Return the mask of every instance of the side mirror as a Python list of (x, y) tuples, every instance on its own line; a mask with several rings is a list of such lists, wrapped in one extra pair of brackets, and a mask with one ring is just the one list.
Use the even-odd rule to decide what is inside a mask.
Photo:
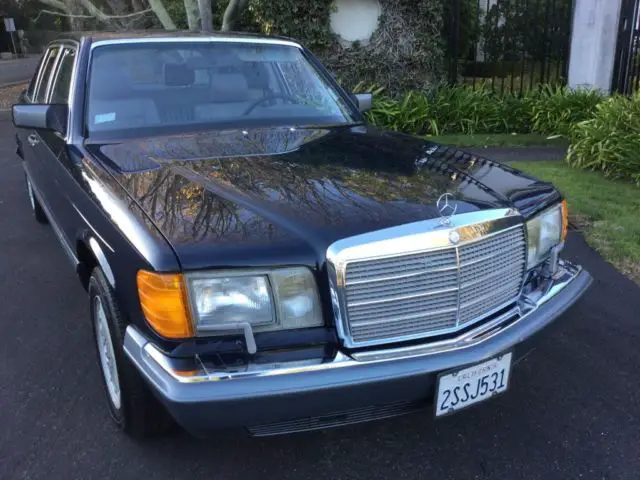
[(43, 105), (20, 104), (12, 106), (13, 122), (14, 126), (18, 128), (26, 128), (51, 130), (66, 136), (68, 114), (68, 106), (59, 104), (49, 105)]
[(371, 93), (363, 93), (359, 94), (354, 94), (360, 112), (364, 112), (369, 111), (372, 107), (372, 103), (373, 97)]

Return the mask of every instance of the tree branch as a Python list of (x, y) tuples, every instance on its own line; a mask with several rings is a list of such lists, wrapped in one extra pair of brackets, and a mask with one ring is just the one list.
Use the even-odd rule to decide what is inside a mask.
[(223, 17), (223, 23), (221, 29), (221, 31), (225, 32), (233, 30), (236, 21), (240, 16), (244, 10), (247, 4), (248, 0), (230, 0)]
[(91, 0), (79, 0), (80, 3), (89, 13), (93, 17), (104, 23), (110, 23), (110, 17), (92, 3)]
[(41, 0), (42, 3), (66, 12), (70, 11), (69, 10), (68, 6), (63, 2), (59, 0)]
[[(36, 17), (31, 20), (36, 23), (42, 14), (46, 14), (69, 18), (80, 18), (93, 19), (97, 17), (93, 15), (79, 14), (73, 14), (48, 10), (41, 10)], [(142, 11), (124, 15), (102, 15), (106, 18), (115, 20), (120, 19), (130, 18), (135, 16), (142, 15), (148, 13), (152, 11), (151, 9), (147, 9)]]
[(166, 9), (162, 0), (149, 0), (149, 4), (152, 10), (155, 14), (162, 25), (166, 30), (176, 30), (176, 26), (174, 22), (168, 13)]

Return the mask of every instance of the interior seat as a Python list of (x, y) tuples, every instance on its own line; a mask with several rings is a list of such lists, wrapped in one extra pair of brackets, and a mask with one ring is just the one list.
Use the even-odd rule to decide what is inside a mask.
[(135, 91), (131, 78), (127, 69), (120, 67), (103, 73), (92, 79), (88, 107), (89, 121), (93, 130), (116, 129), (156, 125), (160, 123), (160, 117), (156, 105), (150, 98), (144, 97), (142, 93)]
[(241, 73), (226, 73), (212, 72), (211, 83), (209, 93), (209, 102), (196, 106), (195, 115), (197, 120), (221, 120), (239, 118), (253, 103), (249, 95), (249, 89), (246, 77)]

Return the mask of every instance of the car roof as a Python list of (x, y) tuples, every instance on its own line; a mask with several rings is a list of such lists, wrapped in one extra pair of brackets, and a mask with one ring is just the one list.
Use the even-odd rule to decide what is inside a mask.
[(211, 38), (212, 40), (224, 38), (231, 41), (236, 40), (240, 41), (257, 40), (278, 40), (292, 42), (298, 44), (296, 41), (286, 37), (242, 32), (208, 32), (153, 30), (136, 30), (132, 31), (101, 31), (71, 32), (59, 35), (56, 41), (67, 40), (74, 40), (79, 42), (83, 40), (89, 39), (93, 41), (116, 40), (137, 40), (147, 38), (156, 40), (164, 38), (168, 39)]

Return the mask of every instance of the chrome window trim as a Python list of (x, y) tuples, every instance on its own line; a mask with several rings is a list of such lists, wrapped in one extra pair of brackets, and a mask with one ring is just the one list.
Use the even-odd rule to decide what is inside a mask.
[(150, 37), (122, 39), (115, 39), (97, 40), (91, 44), (91, 50), (102, 46), (111, 45), (136, 44), (153, 43), (235, 43), (250, 44), (277, 45), (294, 47), (302, 50), (304, 48), (299, 44), (293, 41), (267, 38), (257, 38), (224, 36), (218, 37), (214, 36), (206, 37), (186, 37)]
[[(416, 222), (367, 233), (339, 240), (330, 245), (327, 251), (327, 266), (335, 324), (339, 337), (347, 348), (358, 348), (420, 339), (454, 333), (481, 321), (497, 311), (514, 303), (514, 299), (460, 326), (460, 294), (458, 289), (458, 310), (455, 327), (428, 332), (362, 341), (354, 341), (349, 326), (346, 298), (346, 270), (348, 264), (363, 261), (378, 260), (451, 248), (455, 246), (458, 266), (458, 288), (460, 279), (459, 247), (492, 237), (510, 230), (519, 228), (525, 230), (525, 250), (526, 248), (526, 230), (523, 216), (515, 209), (493, 209), (456, 215), (444, 226), (439, 218)], [(458, 234), (460, 241), (453, 245), (450, 240), (450, 236), (454, 231)], [(526, 264), (525, 262), (521, 287), (525, 280)]]
[(60, 51), (55, 63), (54, 68), (52, 72), (51, 77), (49, 84), (49, 88), (46, 95), (44, 104), (51, 104), (51, 100), (54, 88), (57, 81), (63, 59), (68, 54), (69, 48), (60, 44)]
[[(39, 73), (38, 83), (34, 91), (34, 98), (32, 103), (37, 104), (47, 104), (48, 99), (53, 78), (53, 72), (57, 70), (58, 61), (64, 48), (61, 44), (56, 42), (49, 45), (44, 55), (45, 59), (40, 72)], [(48, 79), (44, 78), (45, 70), (48, 64), (48, 60), (47, 56), (52, 49), (58, 48), (58, 51), (53, 62), (52, 73)], [(39, 96), (40, 90), (43, 86), (43, 82), (46, 82), (44, 93), (44, 102), (36, 102)]]

